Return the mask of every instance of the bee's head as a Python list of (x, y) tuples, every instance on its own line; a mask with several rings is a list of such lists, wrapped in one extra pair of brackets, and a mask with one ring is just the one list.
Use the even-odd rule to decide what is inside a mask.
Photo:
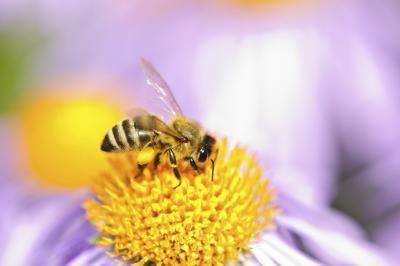
[(216, 139), (213, 137), (207, 134), (203, 137), (202, 143), (201, 143), (197, 152), (197, 158), (196, 158), (199, 163), (203, 163), (207, 161), (209, 158), (213, 158), (215, 156), (211, 156), (215, 153), (216, 153)]

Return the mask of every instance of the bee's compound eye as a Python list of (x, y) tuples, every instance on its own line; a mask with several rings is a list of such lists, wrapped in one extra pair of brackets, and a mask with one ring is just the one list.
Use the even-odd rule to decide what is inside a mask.
[(208, 155), (207, 151), (203, 148), (202, 147), (199, 151), (199, 155), (198, 160), (199, 162), (203, 162), (207, 159)]

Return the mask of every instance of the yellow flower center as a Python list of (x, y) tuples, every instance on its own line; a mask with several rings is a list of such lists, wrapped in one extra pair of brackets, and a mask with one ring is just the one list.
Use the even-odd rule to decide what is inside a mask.
[(112, 248), (110, 255), (117, 256), (125, 261), (142, 264), (152, 262), (158, 265), (222, 265), (229, 261), (236, 260), (240, 252), (247, 249), (247, 244), (263, 230), (273, 226), (273, 219), (278, 211), (273, 202), (275, 194), (267, 179), (262, 178), (262, 172), (254, 157), (247, 154), (245, 150), (237, 147), (228, 152), (226, 139), (220, 144), (218, 156), (214, 171), (214, 180), (211, 179), (211, 165), (206, 167), (205, 173), (196, 173), (185, 163), (179, 164), (179, 170), (182, 176), (182, 185), (174, 189), (178, 182), (168, 163), (161, 163), (156, 171), (147, 167), (139, 178), (134, 154), (117, 154), (110, 158), (110, 170), (99, 176), (93, 184), (92, 190), (97, 199), (88, 199), (84, 205), (87, 212), (87, 218), (96, 226), (100, 233), (95, 243)]

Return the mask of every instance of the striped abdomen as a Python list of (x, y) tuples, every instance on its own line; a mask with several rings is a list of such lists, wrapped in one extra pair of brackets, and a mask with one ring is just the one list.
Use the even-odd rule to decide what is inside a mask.
[(144, 130), (140, 124), (140, 117), (137, 117), (133, 119), (126, 119), (120, 122), (116, 125), (111, 128), (108, 132), (104, 138), (101, 146), (101, 150), (107, 152), (117, 152), (133, 150), (140, 150), (153, 139), (155, 133), (152, 131)]

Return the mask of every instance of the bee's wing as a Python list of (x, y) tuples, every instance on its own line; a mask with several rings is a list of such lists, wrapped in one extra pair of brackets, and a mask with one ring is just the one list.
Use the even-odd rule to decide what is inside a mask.
[(178, 132), (176, 130), (169, 126), (159, 117), (151, 114), (145, 110), (140, 108), (133, 108), (129, 110), (128, 110), (126, 114), (128, 118), (133, 118), (139, 116), (151, 116), (151, 118), (154, 122), (153, 127), (151, 128), (145, 128), (143, 129), (150, 130), (154, 130), (168, 135), (171, 136), (176, 139), (182, 141), (184, 141), (184, 137)]
[(131, 108), (133, 109), (129, 109), (126, 113), (126, 116), (130, 118), (133, 118), (137, 116), (148, 115), (149, 115), (149, 111), (148, 113), (146, 110), (139, 108)]
[(167, 125), (163, 120), (163, 119), (157, 116), (151, 114), (145, 110), (140, 108), (132, 108), (126, 112), (127, 117), (132, 118), (136, 117), (137, 116), (151, 116), (151, 117), (154, 122), (155, 123), (151, 125), (154, 126), (150, 128), (146, 128), (144, 129), (151, 130), (155, 130), (162, 133), (166, 134), (176, 139), (177, 140), (183, 141), (184, 137), (178, 132), (173, 128)]
[(185, 137), (183, 136), (173, 128), (169, 126), (161, 119), (155, 116), (153, 116), (154, 121), (155, 121), (153, 129), (157, 131), (168, 135), (174, 138), (179, 141), (183, 142), (185, 141)]
[(147, 83), (153, 88), (162, 102), (167, 112), (173, 116), (183, 116), (181, 109), (169, 87), (165, 80), (161, 76), (155, 68), (150, 62), (143, 58), (142, 57), (141, 63), (145, 73), (147, 79)]

